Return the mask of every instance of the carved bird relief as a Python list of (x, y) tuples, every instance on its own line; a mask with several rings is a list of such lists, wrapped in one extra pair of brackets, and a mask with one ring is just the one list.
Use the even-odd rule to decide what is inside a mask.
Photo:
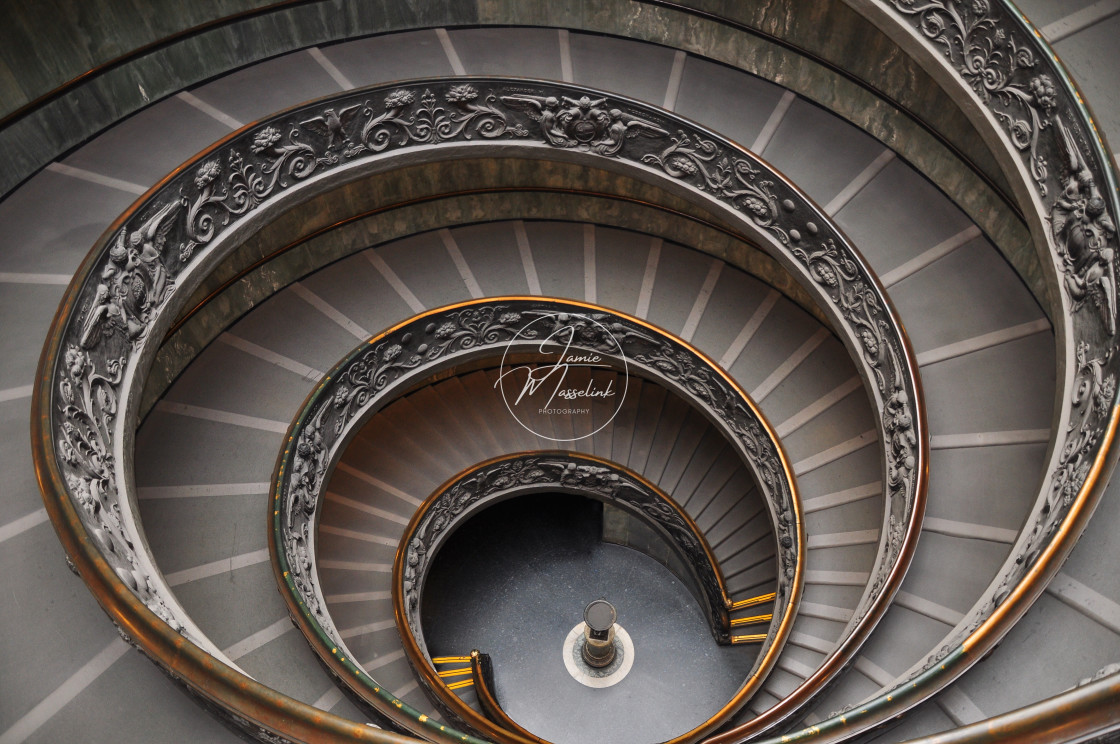
[(363, 104), (356, 104), (337, 111), (333, 108), (327, 108), (321, 115), (299, 123), (301, 127), (320, 136), (327, 138), (327, 149), (331, 151), (336, 145), (349, 144), (349, 137), (347, 129), (361, 108)]

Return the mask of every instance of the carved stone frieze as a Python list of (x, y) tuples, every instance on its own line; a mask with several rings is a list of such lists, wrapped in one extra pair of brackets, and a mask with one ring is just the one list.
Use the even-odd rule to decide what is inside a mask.
[(1120, 372), (1120, 357), (1117, 352), (1116, 213), (1115, 179), (1089, 115), (1053, 55), (1007, 3), (1000, 0), (878, 0), (915, 30), (916, 36), (935, 48), (997, 122), (1010, 150), (1018, 153), (1031, 178), (1026, 184), (1043, 208), (1052, 260), (1064, 290), (1064, 305), (1073, 331), (1067, 343), (1075, 376), (1069, 393), (1070, 412), (1054, 433), (1059, 439), (1047, 484), (1014, 552), (985, 603), (976, 609), (944, 648), (927, 660), (927, 667), (937, 662), (956, 644), (983, 624), (1005, 601), (1051, 543), (1084, 488), (1092, 466), (1104, 456), (1105, 432), (1114, 413), (1117, 376)]
[(118, 410), (117, 390), (123, 373), (124, 359), (113, 360), (108, 363), (104, 374), (98, 372), (89, 353), (75, 345), (70, 345), (64, 356), (65, 367), (58, 385), (58, 405), (62, 423), (57, 429), (57, 454), (66, 468), (65, 475), (69, 492), (79, 509), (90, 535), (118, 578), (135, 593), (154, 614), (177, 630), (184, 628), (155, 588), (151, 577), (140, 566), (133, 539), (123, 525), (118, 498), (112, 438)]
[[(768, 511), (774, 534), (778, 576), (772, 628), (788, 628), (800, 595), (798, 567), (804, 543), (799, 504), (787, 462), (753, 405), (713, 364), (682, 343), (639, 320), (593, 306), (559, 300), (523, 298), (482, 299), (423, 314), (363, 344), (336, 366), (306, 403), (292, 431), (278, 474), (272, 534), (289, 603), (314, 630), (307, 636), (321, 656), (352, 656), (330, 619), (315, 568), (315, 526), (329, 471), (351, 434), (374, 413), (406, 389), (465, 360), (541, 354), (544, 339), (565, 338), (565, 350), (582, 357), (595, 356), (600, 364), (653, 378), (682, 395), (722, 429), (752, 475)], [(399, 608), (422, 648), (418, 619), (420, 588), (428, 563), (448, 530), (479, 501), (522, 488), (555, 486), (589, 493), (611, 501), (656, 523), (694, 568), (717, 638), (725, 636), (728, 601), (704, 543), (681, 513), (626, 472), (583, 456), (547, 453), (483, 466), (446, 490), (423, 513), (404, 546), (397, 572), (402, 599)], [(382, 688), (358, 670), (346, 682), (373, 704), (394, 705)], [(763, 645), (756, 664), (761, 664), (771, 647), (780, 648), (786, 634), (774, 632)]]
[[(918, 400), (900, 326), (891, 318), (870, 274), (827, 217), (785, 180), (749, 154), (666, 111), (567, 85), (519, 80), (473, 78), (440, 80), (349, 92), (284, 113), (244, 129), (169, 177), (123, 218), (121, 229), (96, 247), (83, 279), (63, 302), (72, 309), (53, 332), (62, 334), (53, 369), (55, 395), (48, 403), (55, 460), (72, 503), (121, 580), (156, 614), (180, 630), (186, 618), (175, 618), (168, 591), (151, 571), (131, 518), (120, 519), (130, 500), (120, 492), (124, 463), (114, 462), (118, 402), (134, 400), (131, 388), (147, 371), (125, 372), (158, 340), (149, 331), (184, 300), (199, 280), (192, 274), (209, 252), (225, 250), (220, 238), (301, 184), (396, 151), (451, 143), (553, 148), (615, 160), (671, 180), (702, 198), (719, 200), (773, 245), (769, 248), (813, 279), (808, 286), (837, 320), (840, 335), (858, 354), (881, 407), (893, 399), (890, 417), (881, 423), (885, 476), (891, 483), (891, 512), (904, 526), (913, 522), (920, 469), (912, 464), (925, 445), (923, 433), (906, 434), (906, 421), (919, 422)], [(296, 586), (316, 617), (327, 622), (313, 584), (314, 531), (304, 530), (330, 459), (324, 442), (333, 440), (343, 412), (361, 407), (395, 378), (448, 352), (508, 334), (512, 321), (471, 315), (475, 309), (441, 321), (452, 325), (414, 330), (412, 339), (396, 338), (376, 347), (379, 357), (370, 360), (303, 420), (295, 453), (286, 465), (297, 486), (281, 509), (290, 540), (283, 548)], [(715, 411), (744, 448), (762, 462), (768, 457), (758, 431), (719, 387), (716, 375), (697, 361), (653, 345), (639, 352), (665, 376), (681, 370), (676, 382)], [(778, 497), (775, 515), (782, 555), (796, 549), (789, 512)], [(818, 250), (834, 251), (833, 265), (845, 267), (842, 283), (829, 283), (825, 269), (810, 267)], [(883, 541), (878, 566), (895, 565), (904, 553), (894, 541)], [(871, 593), (856, 614), (880, 613), (883, 604)], [(786, 582), (794, 570), (788, 558), (780, 558)], [(1086, 287), (1099, 283), (1094, 269), (1088, 269)], [(775, 474), (763, 471), (760, 480), (769, 488)]]
[(718, 641), (729, 642), (726, 597), (717, 565), (713, 565), (703, 537), (674, 503), (632, 473), (605, 461), (565, 452), (518, 455), (480, 466), (451, 483), (428, 504), (419, 522), (401, 540), (407, 544), (400, 577), (402, 603), (409, 628), (421, 648), (425, 649), (420, 621), (420, 597), (430, 562), (445, 540), (474, 509), (487, 502), (530, 489), (552, 489), (576, 491), (624, 508), (656, 526), (672, 543), (694, 572), (695, 578), (706, 600), (709, 623)]
[[(315, 519), (325, 487), (328, 464), (334, 461), (349, 431), (394, 396), (397, 383), (437, 372), (465, 353), (485, 353), (497, 358), (515, 342), (526, 349), (564, 329), (571, 333), (573, 349), (597, 352), (609, 360), (621, 349), (628, 364), (672, 384), (722, 426), (738, 449), (770, 506), (776, 536), (779, 571), (778, 605), (791, 601), (800, 542), (794, 491), (776, 445), (743, 395), (703, 357), (658, 331), (625, 316), (560, 301), (538, 300), (481, 301), (427, 314), (360, 348), (329, 374), (329, 381), (311, 398), (293, 433), (278, 484), (280, 496), (275, 536), (281, 547), (290, 586), (318, 624), (330, 635), (331, 624), (315, 579), (313, 538)], [(406, 572), (423, 563), (427, 556), (422, 542), (410, 547)]]
[(608, 98), (594, 98), (584, 95), (577, 99), (566, 96), (545, 96), (520, 94), (501, 97), (502, 102), (508, 106), (527, 112), (531, 119), (539, 123), (541, 133), (549, 144), (559, 147), (585, 147), (601, 155), (614, 156), (622, 147), (626, 138), (638, 136), (661, 137), (669, 133), (654, 123), (608, 106)]
[(912, 23), (925, 40), (936, 46), (980, 101), (1001, 124), (1004, 137), (1021, 156), (1050, 223), (1051, 240), (1072, 311), (1076, 314), (1086, 303), (1096, 309), (1109, 336), (1116, 335), (1116, 206), (1108, 200), (1108, 168), (1085, 111), (1047, 51), (1001, 0), (881, 0)]

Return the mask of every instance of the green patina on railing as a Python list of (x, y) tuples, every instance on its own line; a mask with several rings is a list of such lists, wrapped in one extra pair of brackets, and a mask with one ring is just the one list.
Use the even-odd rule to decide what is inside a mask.
[[(903, 712), (948, 685), (992, 649), (1041, 592), (1077, 540), (1116, 463), (1113, 451), (1120, 415), (1115, 385), (1120, 372), (1120, 344), (1117, 337), (1117, 216), (1120, 212), (1120, 186), (1103, 138), (1074, 83), (1047, 42), (1019, 10), (1008, 0), (864, 0), (863, 4), (883, 6), (915, 26), (914, 35), (933, 48), (936, 59), (955, 69), (963, 95), (975, 97), (1029, 177), (1024, 181), (1040, 207), (1044, 235), (1036, 235), (1036, 241), (1047, 248), (1063, 290), (1065, 319), (1071, 329), (1066, 352), (1070, 383), (1071, 421), (1056, 428), (1058, 441), (1034, 512), (987, 597), (950, 635), (942, 649), (907, 680), (862, 705), (793, 734), (767, 739), (765, 743), (843, 740)], [(1063, 728), (1063, 735), (1074, 735), (1060, 713), (1048, 724)], [(1120, 694), (1113, 693), (1109, 704), (1120, 704)]]
[[(307, 189), (330, 178), (355, 178), (382, 156), (413, 148), (432, 158), (435, 145), (452, 145), (482, 154), (490, 141), (505, 153), (516, 151), (581, 159), (608, 159), (639, 177), (664, 181), (736, 222), (802, 279), (836, 325), (863, 374), (867, 391), (884, 413), (880, 421), (888, 509), (876, 561), (875, 581), (862, 598), (857, 629), (869, 629), (883, 612), (910, 559), (924, 501), (927, 440), (913, 356), (900, 325), (868, 267), (824, 213), (757, 157), (683, 119), (634, 101), (563, 84), (493, 78), (432, 80), (353, 91), (294, 109), (234, 133), (161, 182), (120, 219), (102, 239), (71, 286), (52, 331), (54, 358), (44, 360), (43, 378), (55, 380), (56, 393), (38, 402), (55, 430), (48, 447), (36, 456), (54, 459), (65, 491), (88, 528), (107, 542), (105, 569), (139, 598), (153, 615), (178, 628), (188, 623), (148, 556), (121, 489), (131, 481), (128, 462), (113, 459), (121, 422), (134, 416), (138, 388), (159, 341), (188, 295), (228, 248), (228, 239)], [(286, 582), (299, 589), (301, 560), (288, 561)], [(831, 657), (838, 668), (854, 651), (854, 644), (843, 644)], [(344, 677), (361, 676), (348, 660), (338, 662)], [(302, 463), (319, 473), (325, 462)]]
[[(673, 741), (695, 741), (741, 708), (764, 681), (792, 628), (803, 582), (804, 528), (791, 466), (770, 426), (751, 400), (726, 374), (696, 350), (641, 320), (582, 302), (536, 297), (478, 299), (423, 313), (361, 343), (336, 365), (308, 398), (288, 433), (286, 447), (277, 467), (270, 545), (287, 601), (321, 660), (344, 670), (343, 682), (380, 709), (414, 731), (416, 723), (454, 737), (462, 732), (437, 724), (402, 704), (354, 664), (343, 638), (335, 630), (320, 587), (315, 558), (318, 514), (333, 466), (342, 455), (342, 447), (369, 417), (404, 391), (460, 364), (487, 358), (542, 353), (542, 342), (567, 331), (572, 354), (592, 354), (604, 364), (653, 378), (705, 412), (741, 457), (768, 507), (778, 559), (778, 587), (771, 629), (749, 675), (732, 700), (700, 726)], [(414, 556), (435, 554), (437, 542), (418, 551), (416, 537), (451, 485), (437, 491), (414, 515), (398, 549), (394, 569), (394, 614), (411, 666), (440, 703), (441, 713), (478, 733), (500, 740), (517, 741), (517, 735), (493, 726), (451, 696), (425, 657), (418, 631), (419, 586), (424, 566)], [(716, 565), (701, 536), (694, 535), (686, 516), (674, 522), (673, 540), (681, 543), (691, 562), (710, 562), (711, 572), (696, 575), (707, 598), (714, 632), (725, 634), (729, 604)], [(597, 471), (617, 466), (570, 452), (555, 457), (590, 467), (583, 487), (596, 494)], [(546, 455), (526, 454), (485, 463), (480, 469), (545, 459)], [(638, 479), (633, 509), (642, 510), (645, 483)], [(498, 478), (503, 488), (525, 487), (515, 478)], [(557, 477), (560, 488), (573, 479), (564, 467)], [(462, 499), (453, 497), (447, 507), (465, 508)], [(441, 517), (440, 536), (453, 526)], [(528, 477), (540, 469), (530, 466), (521, 472)], [(454, 482), (474, 478), (474, 470)], [(465, 493), (473, 498), (480, 494), (473, 488)], [(406, 579), (414, 594), (404, 594)]]

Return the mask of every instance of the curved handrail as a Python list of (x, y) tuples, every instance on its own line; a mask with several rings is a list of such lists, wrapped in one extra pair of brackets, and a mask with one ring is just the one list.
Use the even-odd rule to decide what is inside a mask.
[[(807, 729), (767, 742), (844, 740), (898, 715), (952, 682), (992, 650), (1039, 596), (1075, 544), (1103, 492), (1118, 457), (1116, 435), (1120, 420), (1116, 384), (1120, 371), (1120, 337), (1117, 333), (1117, 217), (1120, 213), (1120, 191), (1112, 158), (1077, 87), (1039, 31), (1007, 0), (849, 0), (889, 30), (905, 29), (916, 56), (947, 85), (974, 105), (966, 111), (999, 144), (1009, 171), (1018, 172), (1021, 200), (1035, 207), (1028, 215), (1037, 246), (1056, 286), (1055, 332), (1060, 345), (1058, 385), (1065, 391), (1055, 422), (1050, 455), (1036, 504), (1006, 563), (983, 596), (934, 653), (906, 673), (889, 690)], [(1035, 719), (1036, 724), (1053, 726), (1062, 738), (1082, 735), (1073, 713), (1039, 702), (1037, 709), (1053, 715), (1051, 720)], [(1097, 700), (1120, 705), (1120, 690), (1102, 690)], [(970, 729), (961, 740), (975, 740), (981, 729)]]
[[(542, 489), (581, 494), (621, 508), (654, 528), (688, 565), (692, 582), (707, 607), (707, 621), (718, 644), (731, 644), (729, 611), (732, 606), (720, 567), (698, 524), (671, 496), (640, 475), (619, 464), (595, 456), (567, 450), (544, 450), (499, 456), (470, 467), (448, 479), (416, 509), (399, 542), (393, 569), (393, 597), (398, 617), (407, 620), (400, 630), (410, 629), (417, 638), (420, 651), (427, 651), (419, 618), (422, 590), (431, 562), (449, 536), (468, 518), (491, 501)], [(770, 444), (781, 454), (776, 442)]]
[[(422, 589), (431, 563), (448, 537), (461, 523), (496, 501), (541, 490), (575, 493), (616, 505), (651, 524), (688, 563), (708, 603), (708, 620), (718, 643), (730, 644), (729, 610), (731, 606), (719, 566), (704, 537), (689, 515), (667, 494), (633, 471), (601, 458), (570, 451), (517, 453), (488, 460), (455, 475), (432, 493), (414, 513), (399, 542), (393, 566), (392, 595), (394, 614), (408, 660), (424, 686), (452, 716), (500, 741), (502, 730), (492, 730), (484, 719), (452, 693), (432, 666), (420, 621)], [(757, 662), (734, 699), (698, 729), (709, 730), (747, 702), (771, 668), (764, 656), (774, 656), (781, 647), (783, 630), (788, 634), (796, 607), (786, 582), (779, 580), (782, 612), (774, 614)], [(780, 446), (775, 439), (768, 448), (784, 459)], [(512, 728), (495, 720), (500, 729), (519, 731), (520, 727)], [(702, 734), (688, 733), (679, 740), (693, 739)], [(794, 489), (794, 511), (801, 511)]]
[[(254, 229), (274, 210), (337, 179), (355, 178), (396, 154), (432, 158), (447, 144), (476, 154), (491, 144), (501, 152), (607, 162), (636, 176), (670, 184), (681, 194), (710, 207), (754, 239), (802, 280), (830, 317), (855, 359), (881, 417), (879, 422), (891, 513), (885, 514), (875, 580), (862, 598), (848, 638), (826, 662), (836, 671), (846, 663), (885, 610), (913, 554), (924, 497), (928, 444), (913, 355), (885, 294), (865, 264), (826, 215), (764, 162), (708, 131), (671, 114), (630, 100), (563, 84), (494, 78), (459, 78), (355, 90), (287, 111), (230, 135), (160, 182), (114, 223), (91, 252), (63, 297), (38, 373), (45, 386), (33, 414), (43, 427), (32, 443), (45, 501), (70, 500), (74, 520), (57, 515), (56, 528), (97, 540), (102, 561), (89, 564), (116, 593), (131, 593), (153, 613), (143, 621), (152, 625), (157, 617), (189, 632), (183, 643), (211, 648), (176, 603), (141, 538), (132, 509), (131, 445), (139, 390), (160, 338), (189, 294), (243, 233)], [(327, 121), (328, 109), (347, 114), (339, 131), (311, 126), (317, 120)], [(206, 687), (205, 677), (182, 678), (192, 690)], [(150, 650), (164, 668), (172, 668), (176, 659)], [(210, 648), (214, 664), (222, 664), (220, 651)], [(240, 702), (227, 706), (233, 716)]]
[[(1084, 741), (1087, 736), (1100, 736), (1117, 731), (1120, 726), (1120, 707), (1114, 703), (1120, 696), (1120, 675), (1112, 674), (1089, 682), (1022, 708), (950, 731), (913, 740), (908, 744), (968, 744), (976, 742), (987, 744), (1017, 744), (1028, 740), (1034, 744), (1066, 744), (1072, 741)], [(1114, 739), (1093, 739), (1102, 743)]]
[[(125, 640), (158, 663), (173, 679), (185, 681), (192, 693), (238, 730), (259, 739), (281, 735), (295, 741), (332, 740), (381, 744), (421, 744), (418, 740), (367, 726), (322, 711), (270, 688), (217, 659), (165, 621), (126, 585), (104, 556), (104, 536), (87, 530), (86, 517), (61, 484), (65, 482), (56, 460), (41, 455), (54, 447), (54, 434), (47, 416), (33, 415), (31, 422), (32, 449), (35, 454), (36, 475), (48, 515), (72, 565)], [(55, 394), (56, 380), (41, 374), (33, 390), (32, 411), (43, 411)], [(60, 336), (51, 335), (40, 359), (40, 370), (60, 348)]]
[[(0, 116), (0, 129), (20, 124), (20, 120), (57, 101), (73, 94), (86, 85), (96, 84), (105, 77), (152, 54), (165, 49), (175, 49), (186, 42), (214, 31), (228, 31), (243, 22), (283, 13), (306, 6), (323, 4), (325, 0), (273, 0), (267, 4), (222, 16), (151, 40), (110, 59), (102, 61), (45, 91), (16, 108)], [(967, 155), (938, 129), (910, 111), (894, 96), (886, 93), (822, 54), (800, 47), (784, 37), (765, 28), (756, 28), (674, 0), (637, 0), (642, 4), (697, 18), (713, 21), (766, 40), (780, 47), (788, 49), (853, 85), (866, 90), (885, 101), (898, 112), (965, 163), (971, 163)], [(1003, 192), (979, 166), (971, 165), (976, 174), (996, 193)], [(428, 18), (428, 25), (414, 27), (452, 26), (456, 18)], [(282, 53), (298, 50), (302, 42), (291, 43), (278, 51)], [(123, 115), (133, 114), (149, 102), (145, 95), (142, 104), (137, 103)], [(180, 79), (192, 85), (203, 81), (184, 76), (185, 71), (179, 70)], [(363, 33), (390, 33), (404, 29), (367, 29)], [(20, 182), (31, 177), (32, 173), (21, 173)], [(94, 137), (98, 132), (92, 130), (85, 132), (85, 137)], [(593, 32), (602, 32), (594, 26), (582, 29)], [(332, 43), (341, 40), (336, 36), (325, 41)], [(508, 25), (508, 21), (498, 20), (503, 25)]]
[[(1065, 523), (1069, 525), (1069, 529), (1062, 528), (1062, 541), (1068, 543), (1072, 538), (1069, 533), (1077, 534), (1076, 525), (1080, 521), (1079, 515), (1091, 510), (1093, 501), (1091, 497), (1082, 498), (1082, 494), (1089, 494), (1094, 484), (1099, 482), (1103, 486), (1104, 476), (1111, 467), (1111, 463), (1104, 460), (1101, 454), (1092, 459), (1091, 471), (1087, 472), (1082, 466), (1088, 461), (1080, 451), (1066, 473), (1069, 477), (1065, 482), (1057, 484), (1063, 492), (1058, 495), (1058, 503), (1064, 503)], [(1075, 386), (1066, 388), (1076, 391), (1083, 381), (1091, 391), (1095, 386), (1097, 393), (1104, 388), (1104, 382), (1112, 372), (1111, 359), (1096, 355), (1097, 349), (1088, 344), (1081, 362), (1084, 366), (1083, 373)], [(1095, 434), (1111, 443), (1115, 426), (1115, 418), (1110, 416), (1107, 425), (1101, 425), (1105, 415), (1095, 405), (1085, 416), (1086, 426), (1080, 427), (1077, 436), (1087, 439)], [(998, 600), (994, 603), (1000, 605), (999, 617), (1008, 617), (1014, 613), (1010, 608), (1029, 599), (1028, 593), (1017, 595), (1017, 600), (1023, 601), (1009, 602), (997, 592)], [(1112, 187), (1108, 200), (1111, 209), (1107, 212), (1112, 215), (1115, 225), (1115, 185), (1105, 157), (1105, 179), (1096, 181), (1101, 184), (1107, 181)], [(1038, 541), (1032, 541), (1018, 557), (1024, 558), (1026, 563), (1038, 563)], [(1074, 109), (1082, 120), (1091, 124), (1091, 120), (1074, 96)], [(1050, 531), (1054, 526), (1051, 520), (1046, 520), (1037, 525), (1042, 533)], [(1053, 563), (1061, 553), (1050, 553), (1046, 548), (1047, 561), (1042, 563)], [(57, 484), (58, 472), (46, 477)], [(1071, 133), (1075, 140), (1083, 134)], [(1068, 81), (1062, 85), (1072, 91)], [(1077, 441), (1067, 440), (1071, 444), (1077, 445)], [(1093, 147), (1100, 152), (1100, 147)]]
[(512, 732), (525, 739), (540, 744), (550, 744), (545, 740), (541, 739), (522, 727), (506, 713), (500, 704), (493, 690), (493, 679), (492, 662), (489, 656), (481, 653), (477, 650), (473, 650), (470, 655), (472, 678), (479, 703), (485, 714), (493, 723), (508, 732)]
[[(327, 665), (338, 665), (339, 677), (358, 694), (402, 726), (421, 734), (431, 727), (428, 721), (418, 721), (353, 661), (344, 639), (334, 628), (317, 575), (317, 520), (329, 478), (347, 443), (374, 413), (407, 389), (466, 362), (509, 355), (520, 359), (542, 353), (543, 342), (564, 333), (572, 353), (593, 354), (605, 364), (643, 371), (696, 406), (718, 427), (749, 469), (770, 515), (778, 561), (778, 594), (770, 631), (747, 679), (729, 702), (700, 726), (671, 741), (693, 742), (727, 720), (754, 694), (772, 669), (792, 627), (802, 589), (805, 542), (802, 514), (791, 465), (770, 425), (746, 393), (720, 368), (691, 346), (642, 320), (583, 302), (536, 297), (477, 299), (422, 313), (364, 342), (337, 364), (308, 398), (291, 427), (276, 472), (270, 546), (275, 546), (275, 570), (286, 601), (316, 653)], [(483, 735), (501, 741), (504, 731), (452, 700), (427, 660), (419, 632), (417, 584), (425, 568), (420, 559), (423, 548), (438, 549), (438, 544), (418, 544), (427, 519), (435, 512), (445, 528), (452, 512), (478, 502), (486, 473), (525, 464), (524, 458), (500, 458), (440, 488), (417, 510), (405, 531), (394, 565), (394, 607), (406, 654), (418, 675), (448, 706), (446, 710)], [(531, 484), (503, 471), (492, 484), (502, 493), (507, 480), (517, 490)], [(706, 559), (702, 542), (691, 541), (694, 560)], [(568, 454), (560, 456), (574, 463), (596, 463), (593, 458)], [(714, 598), (724, 597), (719, 585), (704, 588)], [(561, 471), (554, 480), (562, 488), (571, 478)], [(600, 487), (589, 492), (602, 498), (610, 494)], [(530, 481), (551, 481), (548, 472)], [(480, 487), (455, 490), (466, 482)], [(641, 497), (642, 481), (633, 480)]]

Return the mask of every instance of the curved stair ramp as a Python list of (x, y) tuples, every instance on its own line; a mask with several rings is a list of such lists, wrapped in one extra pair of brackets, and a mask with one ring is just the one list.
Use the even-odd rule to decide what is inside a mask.
[[(251, 203), (238, 202), (225, 205), (226, 196), (217, 196), (214, 187), (215, 179), (220, 172), (221, 166), (216, 165), (217, 160), (210, 160), (205, 162), (196, 175), (194, 181), (196, 187), (200, 190), (195, 202), (186, 216), (187, 220), (187, 225), (186, 229), (189, 234), (196, 235), (198, 240), (207, 240), (213, 236), (215, 228), (214, 217), (203, 211), (219, 207), (227, 211), (234, 210), (233, 214), (239, 214), (242, 209), (252, 207)], [(274, 173), (273, 184), (284, 184), (279, 168), (286, 168), (288, 177), (294, 177), (300, 174), (307, 174), (310, 168), (314, 168), (309, 157), (307, 146), (297, 144), (294, 148), (279, 145), (277, 138), (276, 130), (266, 127), (259, 132), (255, 134), (253, 141), (254, 152), (268, 152), (270, 157), (274, 155), (278, 158), (276, 165), (265, 167), (265, 173)], [(491, 104), (478, 108), (477, 104), (465, 103), (463, 108), (467, 113), (468, 120), (479, 118), (479, 127), (491, 128), (495, 125), (500, 125), (504, 128), (506, 124), (494, 124), (490, 123), (501, 114), (492, 109)], [(372, 121), (366, 132), (374, 132), (373, 127), (380, 121), (384, 121), (397, 106), (410, 104), (416, 99), (417, 95), (409, 92), (406, 98), (401, 90), (396, 90), (390, 94), (385, 104), (390, 106), (380, 120)], [(160, 229), (159, 224), (162, 220), (171, 220), (172, 216), (176, 214), (178, 207), (164, 206), (155, 214), (148, 218), (148, 227), (143, 230), (148, 230), (153, 234)], [(473, 85), (451, 86), (446, 94), (448, 102), (456, 102), (461, 100), (461, 96), (475, 97), (477, 94)], [(82, 346), (90, 345), (91, 328), (96, 328), (90, 324), (98, 322), (103, 317), (95, 314), (87, 318), (79, 340)], [(885, 369), (876, 371), (874, 377), (878, 379), (879, 386), (884, 384), (884, 375), (898, 375), (899, 371), (897, 357), (893, 361), (889, 361)], [(149, 584), (147, 602), (160, 607), (165, 600), (157, 596), (159, 589), (152, 589)], [(429, 94), (427, 90), (420, 98), (420, 105), (426, 110), (430, 110), (432, 103), (428, 98)], [(786, 198), (783, 208), (789, 211), (795, 211), (795, 203)], [(184, 249), (180, 253), (179, 261), (189, 260), (191, 254)], [(907, 406), (905, 393), (902, 398), (898, 398), (898, 402), (905, 408)], [(520, 106), (525, 97), (513, 96), (513, 100)], [(842, 270), (845, 272), (857, 270), (854, 263)], [(83, 362), (82, 369), (77, 371), (86, 375), (86, 368), (91, 365)], [(909, 394), (909, 400), (917, 401), (916, 393), (912, 390)], [(519, 132), (523, 124), (518, 124), (514, 132), (518, 137), (523, 135)], [(102, 300), (100, 293), (93, 301), (97, 303), (110, 300)], [(895, 449), (893, 454), (888, 453), (887, 457), (897, 457), (899, 453)], [(105, 304), (106, 314), (113, 309), (111, 305)], [(774, 227), (778, 235), (786, 235), (784, 231)], [(882, 358), (875, 352), (875, 365)], [(615, 150), (620, 144), (619, 140), (613, 140)], [(606, 150), (605, 154), (610, 155), (614, 154), (614, 149)], [(808, 230), (817, 231), (816, 227), (811, 223)], [(890, 549), (897, 550), (898, 546), (891, 542)], [(390, 122), (396, 127), (400, 125), (395, 119)], [(615, 137), (615, 134), (608, 134), (605, 130), (603, 136)], [(880, 331), (876, 326), (867, 326), (874, 331)], [(239, 159), (235, 163), (235, 168), (241, 168)], [(741, 165), (745, 168), (750, 168), (745, 160)], [(804, 260), (822, 260), (806, 256)], [(97, 305), (94, 309), (100, 314), (101, 306)], [(103, 406), (104, 402), (100, 398), (95, 401)], [(66, 374), (74, 375), (75, 371), (71, 369)], [(895, 380), (892, 384), (898, 384), (897, 378), (887, 378)], [(913, 469), (914, 465), (912, 461), (907, 467)], [(488, 100), (493, 101), (495, 96), (491, 95)], [(603, 140), (605, 148), (608, 140)], [(673, 170), (676, 166), (666, 166)], [(244, 174), (249, 174), (250, 170), (245, 170)], [(123, 240), (124, 232), (118, 242)], [(103, 292), (100, 287), (96, 292)], [(851, 281), (852, 277), (845, 279)], [(230, 155), (235, 158), (240, 156)], [(249, 207), (243, 206), (249, 203)], [(194, 245), (194, 239), (190, 239)], [(739, 198), (736, 196), (728, 198)]]
[[(1021, 280), (991, 238), (901, 156), (806, 98), (738, 71), (671, 48), (572, 30), (508, 27), (425, 30), (345, 42), (262, 62), (151, 106), (48, 167), (0, 202), (8, 237), (0, 249), (6, 334), (0, 406), (14, 428), (27, 421), (37, 348), (66, 284), (88, 247), (147, 187), (236, 126), (332, 90), (417, 75), (498, 74), (511, 70), (629, 95), (694, 119), (762, 156), (806, 192), (840, 225), (885, 287), (915, 348), (932, 438), (926, 515), (910, 571), (877, 629), (826, 696), (784, 722), (809, 726), (881, 695), (936, 660), (978, 621), (1003, 576), (1035, 545), (1041, 481), (1067, 441), (1051, 404), (1089, 426), (1099, 414), (1080, 405), (1109, 398), (1110, 358), (1094, 346), (1065, 362), (1059, 347), (1087, 321), (1110, 339), (1101, 303), (1089, 296), (1055, 335), (1049, 318), (1069, 291), (1060, 268)], [(247, 292), (259, 299), (241, 308), (220, 292), (195, 324), (160, 351), (158, 370), (135, 439), (137, 524), (168, 587), (214, 652), (271, 689), (358, 722), (368, 720), (317, 663), (272, 585), (263, 519), (278, 451), (295, 410), (331, 366), (357, 343), (413, 314), (453, 302), (506, 294), (566, 297), (633, 313), (695, 345), (720, 365), (757, 401), (791, 457), (806, 512), (805, 592), (793, 631), (776, 667), (724, 740), (733, 741), (814, 675), (855, 622), (883, 534), (883, 443), (856, 368), (830, 326), (803, 309), (805, 295), (759, 281), (670, 231), (633, 225), (556, 222), (527, 207), (502, 219), (458, 213), (396, 241), (344, 231), (331, 256), (279, 269)], [(410, 707), (431, 709), (395, 648), (383, 570), (408, 510), (444, 481), (431, 474), (509, 451), (542, 449), (543, 439), (488, 425), (497, 412), (484, 371), (416, 390), (379, 414), (379, 428), (353, 440), (359, 466), (338, 467), (320, 527), (331, 551), (324, 563), (329, 603), (368, 671)], [(42, 585), (67, 608), (64, 634), (50, 613), (28, 631), (28, 647), (64, 647), (35, 665), (17, 689), (0, 689), (2, 741), (57, 740), (107, 709), (123, 711), (110, 727), (146, 737), (230, 738), (118, 640), (53, 554), (34, 495), (29, 454), (14, 444), (3, 452), (17, 504), (0, 537), (27, 579), (12, 576), (14, 607), (42, 605)], [(1067, 689), (1104, 664), (1096, 650), (1116, 645), (1111, 593), (1095, 566), (1110, 561), (1112, 502), (1106, 498), (1069, 563), (992, 656), (880, 737), (895, 741), (967, 724)], [(743, 492), (724, 449), (697, 416), (643, 384), (611, 432), (576, 447), (642, 471), (667, 492), (680, 493), (712, 545), (732, 592), (762, 591), (752, 531), (761, 523), (732, 496)], [(1074, 187), (1068, 177), (1092, 143), (1065, 118), (1067, 140), (1051, 139), (1046, 202)], [(458, 407), (465, 417), (440, 428), (424, 413)], [(822, 737), (838, 740), (857, 730), (828, 724)], [(68, 203), (45, 223), (36, 204)], [(1075, 629), (1063, 642), (1044, 630), (1058, 623)], [(1102, 700), (1104, 685), (1082, 687), (1086, 700)], [(917, 26), (909, 51), (921, 58), (922, 28)], [(145, 721), (126, 712), (142, 706), (159, 713)], [(126, 695), (119, 680), (151, 681)], [(1036, 299), (1047, 280), (1053, 295), (1045, 306)], [(395, 50), (427, 49), (404, 60)], [(862, 8), (884, 26), (890, 16)]]

